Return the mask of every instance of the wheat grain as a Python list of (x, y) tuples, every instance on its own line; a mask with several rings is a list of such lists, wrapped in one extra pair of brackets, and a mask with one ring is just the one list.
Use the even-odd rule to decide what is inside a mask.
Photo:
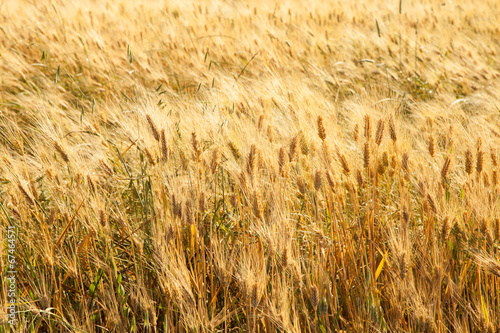
[(64, 162), (69, 163), (69, 159), (68, 155), (60, 143), (54, 140), (54, 146), (57, 151), (60, 155)]
[(32, 197), (25, 188), (25, 187), (20, 184), (18, 184), (18, 188), (26, 200), (30, 205), (34, 205), (34, 201)]
[(292, 162), (295, 158), (297, 154), (297, 148), (298, 140), (298, 136), (295, 136), (292, 140), (290, 145), (289, 148), (289, 161)]
[(150, 127), (152, 133), (155, 140), (158, 141), (160, 140), (160, 135), (156, 125), (149, 114), (147, 114), (146, 117), (148, 123)]
[(472, 162), (473, 156), (470, 150), (467, 150), (465, 154), (465, 171), (469, 176), (472, 172)]
[(228, 144), (229, 147), (233, 156), (236, 160), (239, 160), (241, 157), (241, 153), (239, 149), (233, 141), (229, 141)]
[(318, 116), (317, 120), (318, 134), (319, 138), (323, 141), (325, 141), (326, 137), (326, 131), (323, 124), (323, 118), (320, 116)]
[(310, 298), (311, 304), (314, 310), (316, 310), (318, 306), (319, 302), (319, 293), (317, 288), (314, 284), (311, 288), (310, 293)]
[(257, 153), (257, 149), (254, 143), (251, 147), (247, 160), (247, 169), (248, 175), (252, 178), (253, 178), (255, 173), (256, 167)]
[(369, 144), (367, 141), (364, 146), (363, 155), (363, 160), (364, 164), (363, 165), (365, 169), (368, 169), (370, 164), (370, 149)]
[(451, 160), (449, 156), (448, 155), (445, 161), (441, 170), (441, 176), (443, 180), (445, 180), (449, 170), (450, 166)]
[(201, 160), (201, 153), (202, 153), (199, 142), (197, 138), (196, 132), (192, 132), (191, 136), (191, 140), (192, 146), (194, 152), (193, 156), (193, 160), (196, 162), (200, 162)]
[(393, 142), (395, 144), (397, 140), (397, 136), (396, 127), (395, 125), (393, 116), (391, 115), (389, 122), (389, 132), (391, 139)]
[(165, 162), (168, 160), (168, 154), (169, 156), (168, 147), (166, 141), (165, 129), (162, 129), (161, 134), (161, 148), (163, 159)]
[(375, 138), (375, 142), (379, 147), (382, 141), (385, 127), (385, 125), (384, 120), (380, 119), (377, 124), (376, 134)]
[(435, 143), (434, 136), (431, 134), (429, 138), (428, 147), (428, 149), (429, 153), (432, 158), (435, 156)]
[(371, 119), (369, 115), (365, 115), (364, 118), (364, 134), (365, 138), (367, 141), (371, 139)]
[(359, 124), (356, 124), (353, 131), (353, 138), (355, 142), (358, 142), (359, 136)]
[(477, 174), (479, 174), (481, 173), (483, 169), (484, 159), (484, 152), (479, 150), (478, 150), (477, 154), (476, 163), (476, 170)]
[(314, 187), (316, 191), (319, 191), (322, 186), (323, 180), (322, 176), (322, 172), (318, 170), (318, 171), (315, 172), (314, 179)]

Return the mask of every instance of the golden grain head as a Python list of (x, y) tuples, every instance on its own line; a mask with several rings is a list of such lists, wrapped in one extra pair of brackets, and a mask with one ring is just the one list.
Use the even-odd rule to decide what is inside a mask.
[(311, 288), (310, 293), (310, 298), (311, 304), (314, 310), (316, 310), (318, 306), (319, 302), (319, 293), (318, 289), (314, 284)]
[(363, 153), (363, 160), (364, 164), (363, 165), (365, 169), (368, 169), (370, 165), (370, 149), (369, 144), (367, 141), (364, 146)]
[(479, 150), (477, 153), (476, 164), (476, 171), (479, 175), (482, 172), (484, 163), (484, 152)]
[(392, 114), (389, 120), (389, 132), (391, 140), (395, 143), (397, 141), (397, 137), (396, 126)]
[(383, 119), (380, 119), (377, 124), (376, 134), (375, 137), (375, 141), (378, 146), (381, 144), (383, 137), (385, 126), (385, 121), (384, 123)]
[(450, 168), (451, 160), (449, 156), (447, 156), (445, 161), (441, 170), (441, 175), (442, 179), (446, 179), (448, 173)]
[(359, 124), (355, 124), (353, 132), (353, 140), (356, 142), (358, 142), (359, 136)]
[(468, 149), (465, 153), (465, 171), (469, 176), (472, 172), (472, 164), (473, 156), (471, 151), (469, 150)]
[(292, 162), (295, 158), (297, 155), (298, 140), (298, 136), (295, 136), (292, 140), (289, 147), (289, 161)]
[(323, 118), (320, 116), (319, 115), (317, 119), (318, 135), (323, 142), (326, 138), (326, 131), (323, 124)]
[(364, 135), (366, 140), (370, 140), (371, 136), (371, 119), (369, 115), (365, 115), (364, 118)]
[(433, 158), (435, 155), (435, 143), (434, 136), (431, 134), (429, 138), (428, 145), (428, 151), (431, 157)]
[(147, 114), (146, 117), (148, 124), (155, 140), (158, 141), (160, 140), (160, 135), (156, 125), (149, 114)]

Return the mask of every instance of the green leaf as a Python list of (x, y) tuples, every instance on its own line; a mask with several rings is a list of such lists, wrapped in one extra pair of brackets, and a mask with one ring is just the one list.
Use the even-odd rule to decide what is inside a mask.
[(56, 70), (55, 80), (56, 85), (59, 81), (60, 75), (60, 65), (59, 64), (57, 71)]

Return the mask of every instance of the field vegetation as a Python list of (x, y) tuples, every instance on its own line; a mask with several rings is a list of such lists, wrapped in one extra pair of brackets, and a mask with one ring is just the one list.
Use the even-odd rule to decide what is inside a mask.
[[(0, 3), (0, 207), (1, 241), (0, 332), (500, 332), (500, 201), (499, 168), (500, 118), (500, 2), (492, 0), (478, 1), (229, 1), (37, 1), (19, 0)], [(17, 325), (7, 324), (7, 226), (17, 227)]]

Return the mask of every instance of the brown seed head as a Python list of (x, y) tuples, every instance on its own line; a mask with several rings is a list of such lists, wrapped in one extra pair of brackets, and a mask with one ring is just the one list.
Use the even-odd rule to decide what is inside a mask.
[(92, 177), (89, 175), (86, 176), (88, 185), (89, 189), (90, 187), (91, 192), (95, 193), (96, 189), (95, 188), (94, 182), (92, 181)]
[(168, 160), (168, 147), (166, 141), (165, 131), (166, 130), (162, 129), (161, 134), (161, 148), (162, 152), (163, 160), (166, 161)]
[(471, 151), (469, 150), (468, 149), (465, 153), (465, 172), (470, 175), (472, 172), (472, 162), (473, 156)]
[(489, 226), (486, 219), (482, 218), (479, 225), (481, 234), (486, 235), (489, 231)]
[(281, 266), (283, 270), (287, 268), (288, 262), (288, 257), (287, 248), (285, 248), (282, 253), (281, 258)]
[(498, 153), (496, 148), (491, 148), (491, 149), (490, 153), (493, 166), (496, 167), (498, 166)]
[(427, 194), (427, 201), (431, 210), (435, 215), (437, 211), (437, 209), (435, 203), (433, 199), (430, 195), (431, 194)]
[(104, 210), (100, 209), (102, 210), (99, 210), (99, 221), (101, 225), (101, 226), (105, 227), (106, 226), (108, 221), (107, 216)]
[(253, 308), (257, 307), (259, 303), (258, 296), (258, 284), (256, 283), (254, 283), (252, 287), (250, 298), (251, 300), (251, 304)]
[(217, 147), (213, 150), (212, 154), (211, 165), (212, 174), (216, 172), (220, 162), (220, 155), (221, 157), (220, 151), (218, 147)]
[(443, 180), (445, 180), (450, 167), (451, 160), (449, 156), (447, 156), (447, 157), (442, 168), (441, 172), (441, 176)]
[(239, 160), (241, 157), (241, 153), (240, 151), (236, 145), (233, 141), (229, 141), (228, 144), (229, 147), (233, 156), (236, 160)]
[(363, 154), (364, 166), (365, 169), (369, 168), (370, 160), (370, 153), (369, 142), (367, 141), (364, 146)]
[(356, 124), (353, 131), (353, 138), (355, 142), (357, 142), (359, 138), (359, 124)]
[(435, 155), (435, 146), (434, 137), (431, 133), (431, 135), (429, 139), (428, 148), (429, 153), (433, 158)]
[(157, 142), (158, 141), (160, 140), (160, 136), (156, 126), (154, 122), (149, 114), (147, 114), (146, 117), (147, 120), (153, 135), (153, 136)]
[(335, 188), (335, 183), (333, 177), (328, 169), (326, 172), (326, 177), (329, 185), (332, 189)]
[(177, 218), (182, 218), (182, 206), (181, 202), (177, 201), (174, 193), (172, 196), (172, 208), (174, 216), (179, 217)]
[(156, 161), (154, 157), (153, 156), (152, 152), (146, 147), (144, 150), (146, 157), (150, 165), (154, 166), (156, 165)]
[(106, 173), (111, 176), (115, 173), (114, 172), (112, 168), (106, 163), (104, 159), (101, 159), (100, 162), (101, 166)]
[(309, 146), (305, 137), (303, 133), (301, 133), (300, 138), (300, 143), (301, 151), (303, 155), (308, 155), (310, 151)]
[(201, 153), (202, 153), (199, 142), (197, 139), (197, 137), (196, 132), (192, 132), (192, 146), (194, 153), (193, 157), (196, 162), (200, 162), (201, 160)]
[(260, 132), (262, 130), (264, 121), (264, 116), (262, 113), (259, 118), (258, 125), (258, 131)]
[(295, 136), (292, 140), (292, 141), (289, 148), (289, 159), (291, 163), (295, 158), (297, 154), (298, 136)]
[(303, 195), (305, 194), (306, 190), (306, 184), (302, 176), (299, 176), (297, 179), (297, 185), (299, 192)]
[(281, 147), (279, 151), (279, 160), (278, 158), (279, 170), (280, 174), (283, 175), (284, 173), (284, 168), (287, 162), (286, 159), (286, 155), (285, 148), (283, 147)]
[(419, 181), (418, 188), (418, 192), (419, 196), (423, 198), (425, 196), (426, 192), (425, 190), (426, 188), (423, 182), (421, 181)]
[(61, 145), (60, 144), (60, 143), (54, 140), (54, 146), (57, 151), (60, 155), (64, 162), (69, 163), (69, 159), (68, 155)]
[(269, 141), (269, 142), (273, 143), (274, 141), (274, 127), (272, 126), (268, 126), (267, 129), (267, 137)]
[(383, 137), (385, 125), (384, 121), (381, 119), (380, 119), (377, 124), (377, 127), (375, 141), (378, 146), (381, 144)]
[(314, 183), (315, 190), (317, 191), (321, 188), (323, 180), (322, 176), (322, 172), (318, 170), (318, 171), (315, 172)]
[(441, 229), (441, 239), (443, 242), (447, 240), (450, 229), (449, 221), (449, 217), (445, 217), (442, 224)]
[(253, 195), (253, 210), (256, 217), (260, 219), (261, 217), (262, 219), (262, 209), (260, 199), (258, 193), (255, 192)]
[(406, 254), (407, 253), (403, 251), (397, 255), (397, 263), (399, 271), (399, 274), (400, 278), (404, 280), (407, 274), (408, 270), (408, 259)]
[(404, 171), (407, 172), (409, 171), (409, 156), (407, 152), (405, 152), (402, 157), (402, 162), (401, 166)]
[(363, 177), (361, 171), (358, 169), (356, 169), (356, 179), (359, 187), (362, 187), (364, 182), (363, 179)]
[(484, 159), (484, 152), (482, 151), (478, 151), (477, 153), (476, 170), (479, 175), (481, 173), (483, 169)]
[[(202, 215), (205, 211), (205, 193), (202, 191), (200, 194), (198, 201), (198, 210)], [(233, 204), (233, 208), (234, 207), (237, 205)]]
[(494, 224), (494, 236), (495, 240), (499, 240), (500, 238), (500, 219), (496, 218)]
[(397, 134), (395, 125), (393, 116), (391, 115), (389, 122), (389, 132), (391, 139), (394, 143), (397, 141)]
[(348, 163), (346, 158), (344, 154), (341, 154), (339, 150), (337, 150), (337, 154), (338, 158), (343, 170), (344, 174), (348, 175), (350, 172), (349, 164)]
[(323, 124), (323, 118), (320, 116), (319, 115), (317, 119), (318, 135), (323, 142), (326, 138), (326, 131)]
[(35, 204), (32, 198), (31, 194), (29, 194), (27, 190), (20, 184), (18, 184), (18, 187), (22, 194), (25, 198), (27, 202), (31, 205)]
[(409, 220), (409, 214), (406, 208), (404, 208), (402, 213), (403, 221), (406, 225), (408, 224)]
[(249, 155), (248, 154), (247, 165), (247, 171), (250, 176), (253, 177), (255, 172), (256, 167), (257, 155), (257, 150), (255, 144), (252, 144)]
[(364, 118), (364, 135), (366, 139), (366, 140), (370, 140), (371, 136), (371, 119), (369, 115), (365, 115)]
[(377, 167), (377, 172), (381, 175), (383, 175), (386, 169), (385, 165), (384, 165), (383, 161), (379, 161)]
[(314, 284), (311, 288), (310, 294), (310, 298), (311, 304), (314, 310), (316, 310), (319, 303), (319, 294), (318, 289)]
[(382, 158), (382, 162), (384, 166), (384, 167), (388, 167), (389, 166), (389, 162), (388, 155), (387, 151), (384, 151), (383, 154)]

